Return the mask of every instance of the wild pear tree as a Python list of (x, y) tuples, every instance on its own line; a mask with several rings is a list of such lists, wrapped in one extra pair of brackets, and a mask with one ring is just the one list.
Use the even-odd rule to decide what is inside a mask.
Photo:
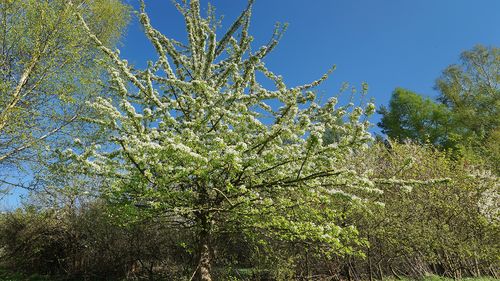
[[(146, 34), (156, 50), (159, 58), (142, 70), (135, 69), (119, 57), (119, 52), (105, 47), (90, 31), (81, 17), (82, 25), (100, 48), (114, 62), (108, 67), (112, 82), (112, 98), (97, 98), (89, 104), (98, 116), (92, 122), (111, 132), (106, 145), (85, 144), (73, 152), (67, 151), (81, 170), (115, 180), (105, 194), (123, 205), (135, 208), (139, 205), (147, 205), (149, 211), (169, 217), (171, 221), (195, 229), (199, 242), (198, 276), (202, 280), (212, 280), (210, 266), (214, 254), (211, 248), (211, 240), (220, 228), (236, 225), (256, 233), (266, 233), (276, 238), (294, 241), (313, 241), (322, 245), (326, 252), (343, 252), (349, 250), (344, 242), (355, 236), (356, 230), (352, 227), (342, 227), (334, 223), (337, 214), (332, 206), (333, 199), (338, 195), (357, 199), (354, 194), (377, 191), (366, 177), (348, 169), (344, 165), (354, 149), (359, 149), (370, 137), (366, 130), (367, 124), (362, 117), (374, 111), (374, 105), (370, 104), (365, 108), (349, 106), (337, 107), (335, 97), (320, 103), (312, 90), (327, 78), (330, 71), (318, 80), (306, 85), (288, 88), (283, 79), (266, 68), (263, 59), (275, 48), (283, 30), (278, 27), (269, 43), (255, 51), (251, 48), (252, 37), (248, 33), (253, 0), (221, 38), (217, 32), (218, 23), (210, 6), (206, 17), (201, 16), (199, 0), (177, 2), (177, 8), (184, 17), (188, 36), (187, 45), (166, 37), (151, 25), (143, 3), (139, 15)], [(325, 131), (336, 131), (340, 137), (333, 143), (322, 142)], [(274, 83), (275, 88), (269, 89), (263, 86), (257, 77), (265, 77)]]

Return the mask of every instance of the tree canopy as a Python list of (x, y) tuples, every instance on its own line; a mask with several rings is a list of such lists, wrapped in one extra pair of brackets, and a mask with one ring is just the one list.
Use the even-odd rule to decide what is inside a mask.
[(383, 105), (378, 112), (383, 115), (379, 125), (387, 136), (394, 139), (404, 140), (408, 139), (422, 143), (429, 142), (438, 146), (449, 147), (449, 135), (452, 128), (451, 121), (451, 113), (446, 106), (435, 102), (418, 94), (402, 88), (397, 88), (392, 94), (388, 109)]
[[(0, 127), (0, 180), (19, 184), (19, 180), (12, 180), (12, 175), (21, 174), (32, 163), (46, 157), (46, 146), (57, 147), (61, 145), (65, 134), (75, 135), (69, 128), (77, 119), (83, 116), (82, 101), (100, 93), (103, 68), (96, 63), (96, 59), (102, 57), (86, 35), (78, 26), (74, 13), (76, 8), (67, 5), (67, 1), (57, 0), (1, 0), (0, 5)], [(90, 27), (105, 45), (109, 46), (116, 43), (128, 19), (129, 9), (118, 0), (96, 0), (94, 1), (77, 1), (81, 14), (92, 23)], [(44, 157), (36, 157), (40, 152)]]
[(379, 125), (387, 136), (401, 141), (408, 139), (415, 140), (421, 143), (429, 142), (439, 147), (472, 152), (486, 159), (494, 169), (498, 171), (499, 156), (498, 151), (498, 133), (500, 122), (500, 54), (498, 48), (478, 45), (471, 50), (461, 53), (461, 64), (454, 64), (446, 68), (436, 82), (436, 88), (440, 93), (435, 101), (410, 91), (399, 88), (394, 91), (388, 108), (382, 106), (378, 113), (382, 114), (382, 119)]
[[(211, 236), (220, 231), (231, 232), (234, 228), (258, 235), (270, 235), (276, 238), (300, 242), (312, 240), (322, 243), (326, 252), (339, 253), (352, 251), (346, 242), (355, 239), (355, 227), (335, 225), (336, 212), (328, 207), (338, 195), (356, 200), (356, 195), (377, 191), (367, 177), (342, 166), (355, 148), (359, 148), (371, 138), (367, 130), (368, 123), (359, 120), (374, 111), (374, 104), (368, 104), (366, 110), (350, 105), (338, 107), (335, 97), (322, 104), (317, 101), (313, 89), (327, 78), (328, 74), (307, 85), (288, 87), (281, 77), (268, 70), (262, 60), (277, 46), (282, 30), (278, 27), (268, 45), (252, 51), (249, 30), (252, 1), (224, 35), (219, 40), (216, 32), (217, 24), (213, 10), (209, 9), (206, 18), (201, 15), (199, 1), (193, 0), (176, 6), (185, 19), (188, 37), (187, 45), (166, 37), (151, 25), (143, 3), (141, 8), (140, 19), (146, 34), (158, 53), (158, 59), (143, 70), (133, 69), (114, 51), (106, 47), (89, 29), (81, 17), (83, 24), (100, 49), (114, 62), (108, 66), (113, 90), (112, 98), (100, 98), (88, 105), (99, 115), (93, 122), (111, 131), (107, 145), (84, 144), (79, 148), (83, 153), (66, 152), (77, 162), (77, 167), (87, 173), (113, 179), (111, 187), (105, 192), (112, 202), (121, 203), (120, 213), (135, 214), (140, 206), (146, 207), (146, 213), (166, 214), (174, 225), (196, 228), (200, 261), (199, 274), (202, 280), (210, 280)], [(344, 133), (335, 143), (323, 143), (323, 135), (327, 129)], [(275, 88), (267, 89), (259, 82), (257, 72), (274, 83)]]
[(466, 51), (461, 54), (461, 63), (452, 65), (446, 68), (436, 83), (436, 88), (440, 94), (438, 98), (439, 102), (447, 106), (453, 112), (454, 118), (455, 126), (460, 127), (464, 139), (471, 138), (477, 139), (481, 142), (489, 137), (500, 126), (500, 49), (495, 47), (489, 48), (479, 45), (470, 50)]

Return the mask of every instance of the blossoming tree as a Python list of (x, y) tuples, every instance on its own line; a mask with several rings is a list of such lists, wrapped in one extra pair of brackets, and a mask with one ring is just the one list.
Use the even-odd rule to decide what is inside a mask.
[[(267, 69), (263, 60), (275, 47), (282, 33), (282, 28), (277, 28), (271, 41), (256, 51), (251, 50), (252, 37), (248, 33), (252, 1), (222, 37), (215, 31), (219, 25), (210, 6), (205, 18), (200, 13), (199, 0), (190, 0), (175, 5), (184, 17), (188, 36), (187, 45), (166, 37), (151, 25), (143, 3), (139, 15), (146, 34), (156, 50), (159, 59), (142, 70), (135, 69), (119, 57), (119, 52), (107, 48), (87, 29), (89, 35), (112, 62), (108, 67), (112, 82), (112, 94), (108, 97), (102, 97), (89, 104), (98, 116), (91, 121), (108, 131), (109, 136), (107, 145), (82, 145), (77, 152), (67, 152), (85, 172), (115, 179), (107, 194), (122, 204), (135, 208), (139, 205), (148, 207), (148, 211), (168, 216), (172, 221), (195, 229), (198, 240), (199, 258), (198, 275), (201, 280), (211, 280), (211, 239), (221, 226), (236, 224), (241, 228), (267, 233), (278, 239), (314, 241), (324, 246), (325, 251), (340, 252), (347, 250), (344, 241), (356, 236), (354, 227), (342, 227), (334, 223), (337, 214), (331, 206), (336, 195), (354, 199), (354, 194), (376, 191), (369, 179), (346, 168), (345, 164), (353, 150), (360, 148), (371, 137), (366, 131), (367, 124), (362, 117), (374, 111), (374, 105), (368, 104), (365, 109), (349, 105), (337, 108), (335, 97), (320, 103), (312, 90), (328, 77), (330, 71), (318, 80), (306, 85), (288, 88), (281, 77)], [(338, 132), (339, 137), (332, 143), (322, 142), (326, 131)], [(270, 89), (264, 87), (259, 77), (272, 81), (276, 87)], [(80, 18), (85, 29), (84, 19)]]

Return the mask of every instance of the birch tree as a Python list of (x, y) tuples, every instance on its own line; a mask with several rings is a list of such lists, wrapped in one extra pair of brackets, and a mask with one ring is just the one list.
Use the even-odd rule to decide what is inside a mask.
[[(48, 146), (53, 147), (61, 144), (61, 136), (73, 132), (68, 128), (81, 114), (81, 101), (99, 92), (102, 88), (96, 82), (103, 71), (94, 61), (98, 53), (84, 32), (77, 28), (77, 20), (73, 17), (74, 9), (61, 0), (0, 0), (0, 184), (20, 185), (18, 180), (12, 181), (12, 175), (25, 175), (22, 171), (37, 159), (43, 159), (47, 154), (40, 158), (36, 156)], [(117, 0), (93, 0), (86, 3), (78, 2), (82, 15), (92, 22), (91, 28), (106, 46), (116, 43), (127, 20), (128, 8)]]
[[(159, 58), (144, 69), (135, 69), (121, 58), (119, 52), (108, 48), (91, 32), (84, 18), (80, 17), (82, 26), (97, 45), (113, 62), (108, 68), (112, 86), (112, 97), (99, 97), (88, 106), (99, 115), (92, 122), (111, 132), (106, 144), (77, 143), (76, 149), (64, 151), (72, 159), (75, 167), (86, 173), (112, 179), (112, 184), (102, 192), (123, 213), (141, 214), (138, 207), (146, 207), (142, 213), (168, 217), (173, 225), (188, 227), (196, 231), (199, 262), (196, 271), (200, 280), (212, 280), (211, 264), (215, 254), (211, 245), (212, 236), (221, 231), (231, 231), (231, 225), (256, 233), (263, 233), (278, 239), (293, 241), (313, 241), (321, 245), (326, 253), (347, 253), (351, 250), (346, 242), (356, 238), (356, 229), (351, 226), (339, 226), (334, 223), (337, 214), (332, 203), (337, 196), (360, 200), (360, 195), (377, 191), (367, 176), (344, 167), (354, 149), (361, 149), (370, 137), (364, 117), (374, 111), (374, 104), (354, 108), (352, 104), (338, 106), (335, 97), (321, 103), (313, 90), (326, 79), (333, 69), (309, 84), (292, 87), (286, 85), (283, 78), (267, 68), (263, 60), (276, 47), (284, 27), (278, 26), (268, 44), (254, 51), (249, 28), (253, 0), (224, 34), (217, 31), (219, 24), (210, 6), (206, 16), (201, 16), (199, 0), (176, 2), (177, 9), (184, 17), (187, 36), (187, 44), (167, 37), (151, 25), (143, 2), (139, 15), (141, 23)], [(322, 141), (326, 131), (338, 132), (339, 139), (331, 144)], [(263, 87), (263, 78), (274, 82), (274, 88)]]

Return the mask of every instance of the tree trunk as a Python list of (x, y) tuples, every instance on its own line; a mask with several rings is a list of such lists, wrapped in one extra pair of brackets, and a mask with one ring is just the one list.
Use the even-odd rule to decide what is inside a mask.
[(212, 281), (211, 275), (210, 270), (211, 272), (210, 265), (210, 249), (208, 244), (204, 242), (201, 246), (200, 253), (200, 268), (199, 266), (200, 280), (203, 281)]
[(211, 262), (210, 251), (211, 253), (210, 244), (210, 222), (209, 222), (206, 214), (202, 214), (200, 217), (201, 226), (201, 230), (199, 234), (200, 247), (199, 251), (200, 255), (199, 266), (199, 277), (201, 281), (212, 281), (211, 272)]

